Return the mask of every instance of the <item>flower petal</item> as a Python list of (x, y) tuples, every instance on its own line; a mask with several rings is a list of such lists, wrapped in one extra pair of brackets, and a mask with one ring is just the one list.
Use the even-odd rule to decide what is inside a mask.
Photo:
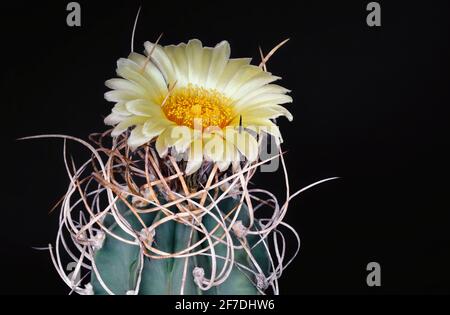
[(199, 69), (201, 69), (202, 60), (203, 54), (203, 49), (201, 41), (197, 39), (193, 39), (188, 42), (186, 49), (186, 55), (188, 64), (189, 78), (190, 83), (195, 85), (199, 84), (200, 76)]
[(126, 90), (111, 90), (113, 91), (109, 91), (104, 94), (105, 99), (110, 102), (124, 102), (132, 100), (138, 98), (140, 98), (140, 95), (133, 92), (134, 91)]
[(165, 85), (165, 81), (161, 75), (157, 76), (156, 74), (152, 76), (147, 76), (145, 70), (147, 66), (148, 67), (153, 67), (148, 65), (145, 67), (137, 65), (136, 63), (129, 59), (121, 58), (117, 63), (117, 69), (116, 71), (118, 75), (132, 82), (136, 85), (140, 86), (145, 90), (145, 95), (137, 94), (141, 96), (136, 98), (148, 98), (155, 102), (163, 97), (167, 92), (167, 86)]
[(227, 127), (225, 131), (225, 138), (227, 142), (233, 145), (246, 157), (248, 161), (252, 162), (256, 160), (258, 156), (258, 144), (255, 138), (246, 131), (244, 130), (239, 131), (234, 127)]
[(148, 80), (151, 85), (156, 85), (163, 93), (167, 93), (167, 83), (165, 79), (164, 75), (158, 67), (152, 62), (146, 56), (132, 52), (128, 57), (131, 60), (138, 65), (139, 69), (138, 73), (142, 75), (146, 80)]
[(153, 138), (148, 136), (143, 133), (143, 127), (144, 126), (140, 125), (134, 128), (131, 133), (129, 138), (128, 139), (128, 144), (131, 150), (135, 150), (136, 149), (140, 146), (150, 141)]
[(170, 127), (168, 127), (159, 135), (155, 143), (155, 146), (156, 150), (161, 158), (165, 157), (167, 155), (169, 146), (167, 145), (166, 140), (166, 136), (169, 131)]
[(126, 107), (129, 112), (135, 115), (142, 116), (151, 117), (155, 117), (155, 119), (162, 118), (166, 119), (165, 118), (165, 116), (160, 106), (151, 102), (147, 100), (139, 99), (135, 99), (137, 100), (133, 100), (126, 103)]
[[(266, 95), (274, 95), (272, 96), (279, 95), (285, 95), (285, 94), (290, 92), (290, 90), (276, 84), (267, 84), (255, 90), (236, 100), (234, 104), (236, 106), (247, 103), (251, 104), (260, 102), (262, 98)], [(277, 104), (281, 104), (283, 103), (279, 103)]]
[(126, 116), (130, 116), (131, 114), (126, 108), (125, 102), (118, 102), (120, 103), (116, 103), (112, 109), (112, 112), (117, 114), (119, 115)]
[(201, 64), (198, 70), (199, 72), (199, 85), (201, 86), (205, 86), (209, 73), (210, 66), (213, 52), (213, 48), (209, 47), (204, 47), (201, 62)]
[(142, 133), (148, 137), (153, 138), (156, 136), (160, 135), (170, 124), (170, 122), (166, 121), (147, 120), (143, 126)]
[(165, 46), (164, 49), (167, 55), (171, 60), (174, 67), (176, 77), (177, 85), (178, 87), (182, 87), (186, 86), (189, 82), (189, 71), (187, 58), (186, 53), (186, 44), (183, 43), (176, 46), (174, 45)]
[(278, 105), (272, 105), (268, 106), (259, 106), (261, 107), (247, 109), (239, 113), (242, 115), (243, 119), (263, 118), (268, 119), (273, 119), (281, 116), (285, 116), (289, 121), (293, 121), (293, 116), (285, 107)]
[(242, 84), (235, 92), (230, 95), (233, 99), (239, 99), (251, 92), (261, 87), (279, 79), (281, 78), (279, 77), (274, 76), (267, 72), (260, 70), (261, 72), (257, 74), (247, 81)]
[(190, 128), (186, 126), (173, 126), (170, 131), (170, 135), (167, 136), (166, 140), (168, 145), (170, 146), (174, 146), (176, 150), (178, 153), (182, 153), (186, 151), (189, 147), (192, 141), (194, 140), (193, 135), (193, 130)]
[(127, 130), (129, 127), (141, 124), (144, 124), (148, 119), (148, 117), (134, 116), (130, 117), (128, 117), (124, 120), (119, 123), (113, 130), (111, 134), (111, 136), (115, 137), (118, 136)]
[(220, 91), (223, 92), (225, 88), (228, 84), (231, 79), (235, 76), (239, 69), (250, 64), (251, 60), (250, 58), (241, 58), (237, 59), (230, 59), (227, 64), (221, 75), (221, 76), (215, 88)]
[(226, 41), (222, 41), (213, 48), (211, 59), (207, 77), (205, 83), (204, 83), (206, 88), (215, 88), (229, 60), (231, 51), (229, 43)]
[[(267, 133), (273, 136), (278, 143), (283, 143), (282, 136), (277, 125), (273, 123), (270, 119), (260, 118), (256, 118), (252, 117), (254, 118), (242, 120), (242, 126), (247, 129), (251, 130), (259, 134), (262, 132)], [(230, 124), (232, 126), (239, 126), (239, 118), (235, 118)]]
[(150, 56), (151, 61), (159, 68), (164, 76), (165, 80), (168, 85), (172, 85), (176, 81), (176, 77), (173, 63), (164, 50), (160, 45), (156, 45), (150, 42), (145, 42), (144, 44), (147, 56)]
[(237, 92), (241, 86), (257, 75), (261, 73), (262, 71), (259, 67), (252, 65), (246, 65), (241, 67), (240, 67), (234, 75), (229, 81), (223, 89), (223, 92), (228, 96), (230, 96)]
[(215, 162), (219, 162), (224, 160), (224, 153), (225, 149), (224, 144), (224, 140), (220, 135), (216, 134), (212, 134), (205, 138), (204, 136), (204, 146), (203, 151), (205, 158), (209, 161)]
[(113, 112), (107, 116), (104, 120), (104, 123), (107, 125), (115, 125), (121, 122), (125, 119), (127, 118), (127, 116), (119, 114), (120, 113)]
[(147, 94), (146, 90), (142, 87), (128, 80), (117, 78), (114, 79), (106, 80), (105, 84), (108, 88), (112, 89), (117, 90), (131, 91), (137, 95), (146, 96)]
[(201, 166), (203, 161), (203, 146), (202, 139), (197, 139), (192, 142), (190, 146), (188, 162), (185, 171), (186, 175), (190, 175), (197, 171)]
[(235, 111), (237, 112), (248, 109), (253, 108), (258, 108), (266, 106), (277, 105), (284, 104), (292, 102), (292, 97), (288, 95), (284, 94), (262, 94), (246, 101), (239, 101), (234, 104)]
[(189, 160), (186, 166), (185, 173), (187, 175), (191, 175), (197, 171), (201, 166), (203, 162), (202, 160)]

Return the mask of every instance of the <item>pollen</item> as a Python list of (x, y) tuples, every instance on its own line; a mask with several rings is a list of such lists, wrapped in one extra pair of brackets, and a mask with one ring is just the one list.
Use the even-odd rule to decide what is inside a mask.
[(231, 105), (231, 100), (216, 90), (212, 89), (207, 89), (193, 85), (174, 90), (166, 100), (162, 107), (165, 114), (168, 119), (178, 124), (194, 128), (194, 122), (199, 118), (198, 122), (201, 123), (202, 128), (206, 128), (211, 126), (215, 126), (222, 128), (226, 127), (233, 116), (233, 109)]

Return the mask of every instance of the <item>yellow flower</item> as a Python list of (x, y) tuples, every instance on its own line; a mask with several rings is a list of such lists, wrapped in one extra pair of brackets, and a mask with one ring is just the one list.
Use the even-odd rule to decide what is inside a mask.
[(130, 127), (134, 127), (128, 139), (128, 144), (133, 150), (156, 138), (155, 146), (159, 156), (164, 157), (171, 147), (177, 154), (186, 153), (188, 161), (185, 173), (191, 174), (198, 170), (204, 160), (215, 162), (221, 171), (227, 170), (231, 163), (236, 163), (243, 157), (252, 162), (257, 160), (259, 148), (255, 137), (262, 131), (269, 133), (281, 141), (281, 135), (278, 128), (271, 120), (280, 116), (285, 116), (292, 121), (292, 116), (288, 110), (280, 105), (292, 102), (292, 98), (286, 94), (289, 90), (272, 83), (280, 78), (251, 64), (249, 58), (230, 59), (230, 43), (223, 41), (214, 47), (203, 47), (199, 40), (194, 39), (185, 44), (161, 46), (146, 41), (145, 46), (146, 56), (132, 52), (127, 59), (119, 59), (117, 63), (117, 73), (121, 78), (107, 80), (106, 85), (113, 90), (105, 93), (106, 100), (116, 103), (111, 113), (105, 120), (106, 124), (115, 126), (111, 136), (118, 136)]

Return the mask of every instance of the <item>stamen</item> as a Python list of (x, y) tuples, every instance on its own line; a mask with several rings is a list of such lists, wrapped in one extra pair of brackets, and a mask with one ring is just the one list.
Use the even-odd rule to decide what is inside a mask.
[(169, 120), (173, 121), (178, 124), (194, 128), (194, 119), (201, 119), (202, 127), (205, 128), (212, 126), (216, 126), (222, 128), (226, 127), (233, 116), (233, 112), (230, 99), (226, 97), (218, 91), (203, 88), (192, 85), (188, 85), (187, 87), (181, 88), (174, 91), (167, 99), (163, 106), (163, 110)]

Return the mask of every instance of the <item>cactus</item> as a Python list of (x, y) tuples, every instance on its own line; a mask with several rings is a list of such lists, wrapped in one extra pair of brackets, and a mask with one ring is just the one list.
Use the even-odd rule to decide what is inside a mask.
[[(221, 284), (205, 291), (200, 290), (195, 281), (195, 270), (207, 276), (211, 265), (210, 258), (201, 255), (185, 258), (175, 258), (153, 259), (145, 256), (143, 263), (140, 285), (137, 287), (138, 276), (141, 263), (139, 257), (139, 247), (121, 242), (112, 237), (107, 235), (101, 248), (96, 251), (94, 258), (98, 273), (103, 281), (114, 294), (126, 294), (132, 292), (138, 287), (138, 294), (178, 294), (182, 293), (190, 295), (205, 294), (243, 294), (252, 295), (261, 293), (264, 288), (258, 285), (258, 270), (244, 249), (236, 250), (234, 254), (236, 263), (227, 279)], [(171, 220), (155, 228), (153, 241), (157, 249), (167, 252), (178, 252), (194, 241), (201, 239), (202, 234), (188, 225)], [(237, 247), (240, 243), (249, 244), (249, 248), (253, 257), (257, 257), (257, 263), (265, 272), (266, 277), (269, 271), (269, 259), (263, 243), (256, 244), (256, 238), (242, 235), (237, 236), (233, 233), (233, 242)], [(124, 202), (119, 201), (116, 206), (133, 229), (139, 229), (141, 225)], [(223, 216), (237, 206), (238, 201), (230, 198), (219, 203), (217, 209), (213, 210), (218, 217)], [(108, 294), (99, 281), (96, 273), (92, 273), (91, 283), (95, 294)], [(164, 218), (164, 214), (160, 210), (156, 213), (148, 214), (142, 217), (148, 227), (154, 222)], [(210, 233), (217, 225), (212, 217), (207, 215), (202, 218), (202, 222)], [(128, 237), (113, 219), (108, 227), (113, 232), (123, 237)], [(214, 247), (216, 255), (226, 257), (227, 246), (218, 242)], [(248, 210), (244, 204), (238, 221), (245, 225), (249, 223), (248, 216), (244, 214)], [(218, 228), (213, 234), (219, 238), (225, 235), (223, 228)], [(222, 269), (225, 262), (219, 258), (217, 269)], [(199, 246), (203, 248), (208, 248), (208, 242), (204, 241)], [(244, 266), (253, 272), (245, 271)]]
[[(28, 138), (54, 137), (73, 140), (90, 150), (91, 157), (80, 166), (67, 158), (64, 144), (64, 159), (70, 182), (61, 204), (60, 219), (55, 248), (49, 245), (52, 261), (60, 276), (72, 291), (81, 294), (212, 294), (217, 295), (244, 294), (251, 295), (271, 293), (279, 294), (278, 279), (291, 260), (286, 258), (285, 230), (293, 233), (297, 241), (296, 256), (300, 247), (299, 235), (284, 220), (290, 201), (305, 189), (290, 194), (288, 174), (281, 150), (282, 137), (279, 128), (272, 119), (283, 116), (292, 121), (293, 115), (281, 105), (292, 101), (287, 89), (270, 82), (280, 79), (267, 72), (267, 61), (287, 40), (279, 44), (262, 59), (260, 66), (251, 66), (248, 59), (231, 59), (229, 42), (223, 41), (214, 47), (204, 47), (199, 40), (193, 39), (186, 44), (163, 46), (148, 42), (144, 44), (147, 56), (132, 52), (128, 58), (120, 58), (117, 64), (117, 78), (105, 82), (111, 91), (105, 93), (105, 99), (117, 103), (104, 121), (114, 129), (90, 137), (91, 143), (74, 137), (59, 135), (42, 135)], [(250, 187), (252, 178), (259, 166), (280, 158), (286, 186), (286, 200), (282, 203), (269, 191)], [(69, 275), (63, 261), (66, 257), (76, 267)], [(271, 137), (271, 154), (258, 154), (266, 148)], [(261, 208), (270, 211), (267, 218), (255, 212)], [(306, 189), (335, 178), (331, 178), (309, 185)]]

